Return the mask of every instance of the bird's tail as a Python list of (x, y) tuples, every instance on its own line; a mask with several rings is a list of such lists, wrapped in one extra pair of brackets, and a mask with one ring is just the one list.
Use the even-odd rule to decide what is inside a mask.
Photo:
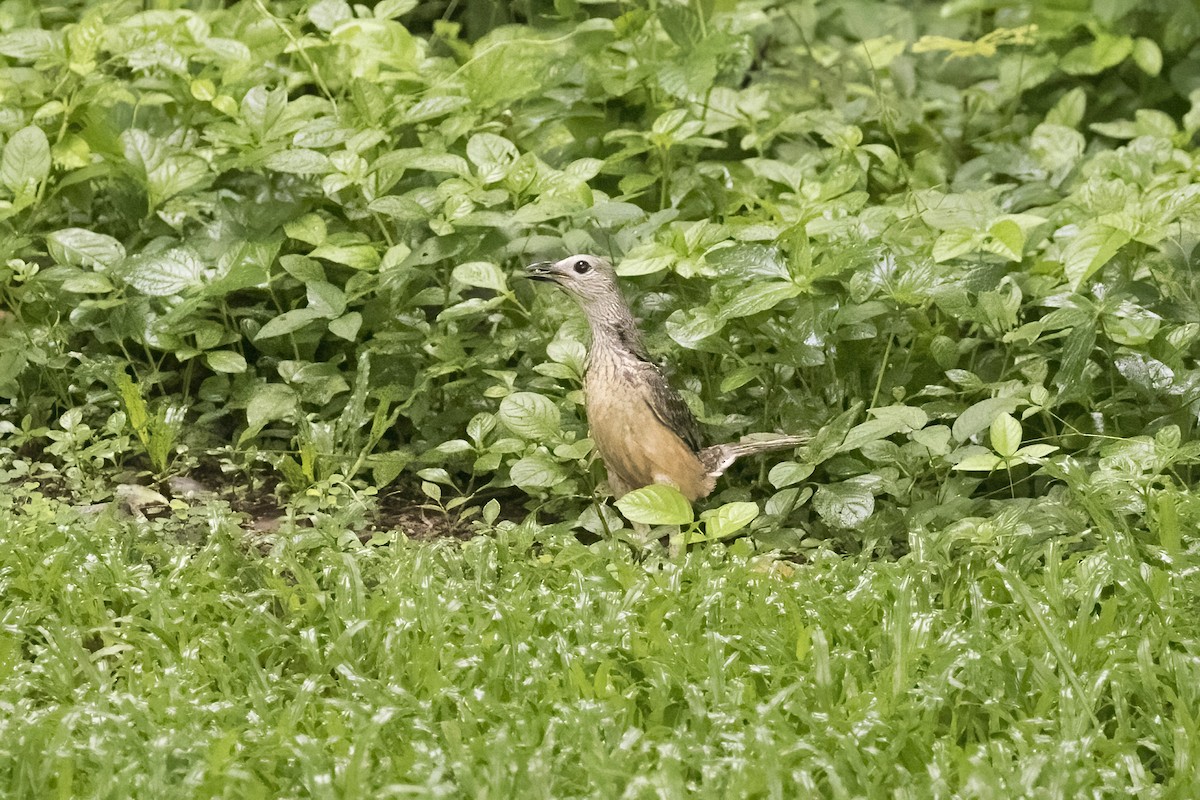
[(735, 442), (707, 447), (700, 451), (698, 455), (709, 477), (716, 478), (723, 474), (735, 461), (744, 456), (799, 447), (811, 441), (812, 437), (807, 435), (757, 434), (749, 434)]

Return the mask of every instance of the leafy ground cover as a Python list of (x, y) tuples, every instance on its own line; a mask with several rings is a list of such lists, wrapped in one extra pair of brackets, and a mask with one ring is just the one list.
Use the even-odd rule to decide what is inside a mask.
[[(1, 506), (0, 776), (14, 796), (457, 794), (658, 795), (1190, 796), (1197, 785), (1196, 463), (1200, 332), (1196, 248), (1200, 225), (1200, 11), (1190, 3), (667, 2), (619, 4), (345, 2), (45, 3), (0, 1), (0, 477), (8, 491)], [(613, 506), (603, 501), (578, 392), (587, 332), (569, 301), (517, 279), (521, 262), (585, 250), (614, 258), (650, 341), (715, 441), (767, 429), (816, 435), (794, 459), (740, 465), (701, 509), (657, 488)], [(631, 534), (626, 519), (655, 523), (678, 557)]]

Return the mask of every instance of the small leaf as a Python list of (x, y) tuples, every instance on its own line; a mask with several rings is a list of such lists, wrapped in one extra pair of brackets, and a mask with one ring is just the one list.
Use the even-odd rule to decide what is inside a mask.
[(267, 157), (263, 163), (266, 168), (278, 172), (293, 174), (307, 174), (311, 175), (324, 174), (334, 171), (328, 158), (323, 154), (313, 150), (301, 148), (294, 148), (273, 153)]
[(790, 461), (784, 461), (776, 464), (772, 467), (768, 475), (768, 479), (775, 488), (782, 488), (792, 485), (808, 478), (814, 472), (813, 464)]
[(205, 360), (209, 367), (216, 372), (227, 373), (244, 373), (247, 368), (247, 362), (242, 354), (232, 351), (216, 351), (205, 354)]
[(1014, 261), (1021, 261), (1026, 239), (1025, 233), (1015, 221), (1006, 219), (997, 222), (990, 227), (989, 233), (1000, 250), (1000, 254)]
[(178, 294), (191, 287), (199, 284), (203, 275), (203, 264), (194, 252), (186, 248), (174, 248), (163, 252), (136, 256), (125, 261), (121, 268), (126, 282), (144, 294), (152, 296), (169, 296)]
[(477, 261), (460, 264), (453, 269), (452, 278), (465, 285), (480, 288), (486, 288), (501, 292), (507, 290), (507, 284), (504, 272), (496, 265), (490, 262)]
[(284, 384), (276, 383), (263, 383), (255, 387), (247, 406), (247, 418), (250, 428), (243, 436), (256, 434), (269, 422), (287, 417), (296, 410), (297, 400), (294, 390)]
[(355, 340), (362, 323), (362, 315), (358, 312), (350, 312), (336, 319), (332, 320), (328, 323), (328, 327), (329, 331), (340, 338), (350, 341)]
[(101, 270), (114, 266), (125, 257), (125, 250), (119, 241), (112, 237), (81, 228), (65, 228), (47, 235), (46, 240), (49, 252), (57, 263), (75, 266), (83, 266)]
[(999, 415), (1013, 412), (1020, 404), (1020, 400), (1015, 397), (999, 397), (986, 399), (976, 403), (962, 412), (956, 420), (953, 426), (952, 432), (955, 439), (962, 442), (991, 425), (992, 421)]
[(514, 433), (527, 439), (539, 441), (552, 437), (561, 430), (561, 417), (558, 409), (551, 400), (542, 395), (530, 392), (518, 392), (509, 395), (501, 401), (498, 416), (502, 423)]
[(704, 540), (714, 541), (726, 538), (734, 534), (748, 525), (759, 515), (759, 508), (757, 504), (752, 502), (739, 501), (725, 504), (716, 509), (702, 513), (701, 519), (704, 523)]
[(49, 142), (41, 128), (32, 125), (20, 129), (11, 135), (0, 157), (0, 182), (16, 196), (31, 195), (35, 194), (39, 185), (49, 176), (51, 165), (51, 156)]
[(1131, 241), (1130, 233), (1104, 224), (1093, 222), (1087, 224), (1065, 247), (1063, 253), (1063, 267), (1065, 275), (1073, 291), (1077, 291), (1083, 283), (1108, 262), (1123, 246)]
[(524, 489), (549, 488), (563, 481), (566, 476), (563, 471), (562, 466), (547, 453), (535, 453), (518, 460), (510, 467), (510, 478), (515, 486)]
[(1132, 54), (1133, 60), (1143, 72), (1152, 77), (1158, 76), (1162, 69), (1163, 59), (1161, 50), (1156, 42), (1149, 38), (1141, 37), (1134, 41)]
[(870, 517), (874, 510), (874, 496), (864, 484), (851, 480), (840, 484), (833, 484), (820, 487), (813, 497), (813, 505), (823, 520), (837, 528), (850, 529), (858, 527)]
[(992, 449), (1000, 456), (1005, 459), (1011, 458), (1019, 449), (1022, 436), (1022, 426), (1010, 413), (1002, 413), (993, 420), (990, 427), (990, 438)]
[(627, 493), (616, 502), (616, 506), (626, 518), (632, 522), (653, 525), (689, 525), (694, 519), (694, 513), (690, 503), (675, 487), (659, 484), (653, 484)]
[(316, 248), (309, 253), (310, 258), (318, 258), (342, 264), (358, 270), (372, 270), (378, 267), (381, 259), (375, 248), (369, 245), (351, 245), (347, 246), (323, 245)]
[(486, 185), (503, 179), (520, 154), (516, 146), (507, 139), (491, 133), (478, 133), (471, 137), (467, 144), (466, 150), (468, 159), (476, 166), (481, 181)]
[(278, 315), (267, 322), (257, 333), (254, 338), (257, 341), (291, 333), (302, 328), (314, 320), (322, 318), (322, 314), (312, 309), (305, 308), (291, 310)]
[(721, 307), (720, 317), (727, 320), (747, 316), (773, 308), (780, 303), (797, 296), (801, 293), (800, 287), (790, 282), (766, 282), (751, 285), (744, 288), (727, 303)]
[(1003, 465), (1003, 460), (998, 456), (992, 453), (974, 453), (961, 459), (958, 463), (954, 465), (953, 469), (959, 471), (976, 471), (991, 472)]

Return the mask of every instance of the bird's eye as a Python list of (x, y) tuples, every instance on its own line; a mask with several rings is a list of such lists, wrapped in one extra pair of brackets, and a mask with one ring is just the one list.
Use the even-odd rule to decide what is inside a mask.
[(591, 264), (585, 260), (578, 260), (573, 266), (574, 271), (578, 274), (585, 274), (591, 270)]

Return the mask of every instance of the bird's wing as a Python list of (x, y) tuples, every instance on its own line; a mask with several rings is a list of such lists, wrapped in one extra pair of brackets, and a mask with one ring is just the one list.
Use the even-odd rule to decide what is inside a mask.
[(658, 420), (666, 427), (676, 434), (694, 451), (699, 451), (703, 447), (699, 423), (678, 392), (672, 388), (658, 366), (648, 361), (642, 361), (639, 365), (639, 369), (642, 373), (647, 394), (643, 399)]

